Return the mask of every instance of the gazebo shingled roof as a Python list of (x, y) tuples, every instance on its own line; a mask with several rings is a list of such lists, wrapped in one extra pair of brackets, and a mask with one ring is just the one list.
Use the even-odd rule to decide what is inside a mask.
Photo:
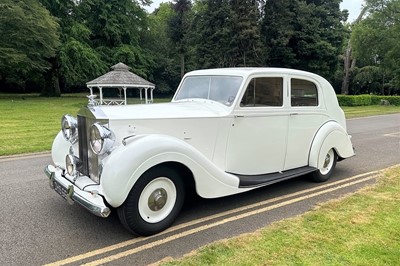
[(155, 87), (155, 85), (139, 76), (129, 71), (130, 67), (121, 62), (111, 67), (112, 71), (109, 72), (89, 82), (87, 82), (87, 86), (95, 87), (120, 87), (124, 86), (129, 87), (143, 87), (141, 88), (150, 87)]
[[(153, 101), (153, 90), (156, 86), (154, 84), (133, 73), (129, 71), (130, 67), (121, 62), (111, 67), (112, 71), (109, 72), (93, 80), (86, 83), (91, 95), (89, 99), (90, 104), (94, 103), (101, 104), (127, 104), (126, 95), (126, 88), (136, 88), (140, 89), (140, 98), (142, 101), (142, 89), (146, 90), (145, 91), (145, 102), (148, 103)], [(124, 100), (107, 100), (103, 99), (103, 88), (117, 88), (124, 90)], [(93, 87), (97, 87), (100, 92), (100, 102), (95, 101), (93, 93)], [(148, 99), (147, 90), (150, 89), (150, 101)]]

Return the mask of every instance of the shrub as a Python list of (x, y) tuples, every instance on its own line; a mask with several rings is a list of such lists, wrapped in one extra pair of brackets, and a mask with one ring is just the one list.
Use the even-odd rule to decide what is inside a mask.
[(359, 106), (376, 105), (380, 105), (385, 101), (389, 102), (390, 105), (400, 106), (400, 96), (388, 96), (368, 95), (337, 95), (338, 100), (340, 106)]

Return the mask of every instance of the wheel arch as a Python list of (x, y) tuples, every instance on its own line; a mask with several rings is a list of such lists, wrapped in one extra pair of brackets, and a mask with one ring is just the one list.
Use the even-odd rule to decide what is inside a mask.
[(353, 156), (354, 152), (353, 147), (351, 141), (351, 136), (349, 136), (345, 130), (341, 125), (334, 121), (327, 121), (318, 131), (315, 136), (310, 149), (309, 158), (309, 166), (316, 167), (314, 168), (320, 169), (324, 162), (324, 158), (330, 149), (334, 149), (339, 159), (344, 159)]
[(174, 169), (182, 180), (185, 186), (186, 191), (194, 191), (195, 193), (195, 181), (193, 173), (186, 165), (180, 162), (174, 161), (167, 161), (155, 165), (148, 169), (147, 171), (157, 167), (165, 167), (169, 168)]
[(184, 181), (188, 188), (195, 188), (195, 192), (200, 196), (206, 198), (213, 198), (238, 193), (239, 181), (237, 177), (224, 172), (215, 165), (206, 157), (193, 147), (182, 140), (168, 136), (162, 135), (147, 135), (145, 136), (139, 136), (125, 146), (121, 145), (108, 156), (104, 162), (103, 170), (100, 183), (102, 194), (105, 198), (108, 204), (115, 208), (123, 204), (132, 188), (140, 177), (147, 171), (152, 168), (162, 165), (166, 165), (174, 168), (183, 176), (185, 176)]

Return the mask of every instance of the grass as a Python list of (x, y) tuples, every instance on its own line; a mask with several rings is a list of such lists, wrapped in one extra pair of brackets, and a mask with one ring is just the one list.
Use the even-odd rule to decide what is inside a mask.
[[(66, 94), (59, 98), (51, 98), (41, 97), (37, 94), (0, 94), (0, 119), (1, 123), (0, 130), (0, 156), (27, 153), (46, 151), (50, 150), (52, 142), (60, 127), (60, 122), (62, 115), (67, 114), (75, 115), (79, 109), (87, 103), (86, 93), (78, 94)], [(362, 107), (344, 107), (347, 118), (351, 118), (364, 116), (393, 113), (400, 113), (400, 106), (364, 106)], [(170, 99), (155, 99), (155, 101), (167, 101)], [(135, 101), (130, 99), (129, 102), (132, 103)]]
[(231, 239), (220, 241), (195, 251), (181, 259), (164, 262), (163, 266), (182, 265), (398, 265), (400, 257), (400, 165), (388, 170), (379, 177), (378, 185), (368, 187), (350, 196), (323, 204), (319, 207), (301, 216), (281, 221), (256, 232)]
[(68, 96), (60, 98), (51, 98), (39, 97), (35, 95), (0, 95), (0, 119), (1, 123), (0, 132), (0, 155), (7, 155), (45, 151), (51, 149), (52, 141), (60, 129), (61, 119), (62, 115), (69, 113), (74, 114), (78, 111), (80, 107), (86, 104), (87, 100), (81, 96)]
[[(52, 98), (40, 97), (36, 94), (0, 94), (0, 119), (1, 123), (0, 132), (0, 156), (18, 154), (47, 151), (51, 150), (52, 141), (60, 129), (61, 123), (61, 119), (64, 114), (70, 114), (75, 116), (79, 109), (87, 104), (86, 94), (67, 94), (62, 97), (56, 98)], [(158, 101), (165, 101), (170, 99), (158, 99)], [(134, 102), (134, 100), (129, 101)]]
[(400, 113), (400, 106), (387, 106), (373, 105), (371, 106), (365, 106), (345, 107), (347, 106), (342, 107), (346, 115), (346, 119), (353, 118), (364, 117), (368, 116), (379, 115), (387, 114)]

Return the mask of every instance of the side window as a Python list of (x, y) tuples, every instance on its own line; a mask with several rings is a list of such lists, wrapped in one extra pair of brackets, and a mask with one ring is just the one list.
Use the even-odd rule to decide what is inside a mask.
[(291, 79), (291, 106), (318, 106), (318, 99), (317, 86), (312, 82), (307, 80), (297, 79)]
[(242, 107), (282, 106), (283, 104), (283, 78), (277, 77), (263, 77), (261, 78), (256, 78), (252, 79), (248, 86), (242, 99), (240, 105)]

